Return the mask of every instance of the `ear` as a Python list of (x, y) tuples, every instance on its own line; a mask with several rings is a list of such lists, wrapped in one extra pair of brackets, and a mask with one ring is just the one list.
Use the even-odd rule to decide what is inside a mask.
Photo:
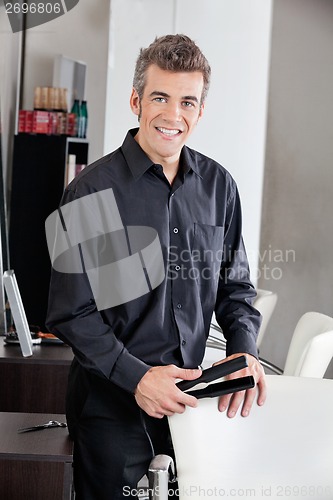
[(135, 88), (133, 88), (132, 91), (130, 98), (130, 106), (134, 114), (138, 116), (140, 115), (140, 99), (138, 94)]
[(201, 120), (201, 116), (202, 117), (205, 105), (205, 103), (202, 103), (200, 107), (199, 115), (198, 116), (198, 122), (199, 120), (200, 118)]

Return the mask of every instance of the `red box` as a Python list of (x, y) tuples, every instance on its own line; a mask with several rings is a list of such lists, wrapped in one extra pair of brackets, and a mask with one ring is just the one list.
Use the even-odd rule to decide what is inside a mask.
[(25, 116), (25, 132), (28, 133), (32, 133), (33, 127), (33, 111), (27, 110)]
[(49, 115), (49, 133), (53, 135), (56, 135), (58, 131), (58, 121), (57, 112), (50, 112)]
[(18, 131), (18, 133), (31, 133), (33, 128), (33, 111), (29, 110), (19, 110)]
[(57, 112), (57, 134), (60, 135), (65, 135), (66, 133), (66, 117), (67, 113), (61, 112)]
[(77, 134), (77, 117), (75, 113), (68, 113), (67, 116), (67, 121), (66, 134), (69, 136), (75, 137)]
[(33, 125), (32, 132), (38, 134), (49, 134), (50, 132), (50, 125), (49, 112), (45, 111), (34, 111), (33, 114)]
[(18, 133), (24, 133), (25, 131), (25, 124), (26, 110), (19, 110), (18, 127)]

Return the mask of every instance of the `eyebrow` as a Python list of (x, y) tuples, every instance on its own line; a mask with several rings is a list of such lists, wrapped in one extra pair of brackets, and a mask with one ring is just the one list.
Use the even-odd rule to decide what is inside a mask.
[[(170, 95), (164, 92), (160, 91), (154, 91), (150, 93), (150, 97), (156, 96), (160, 96), (168, 98)], [(183, 96), (182, 99), (186, 100), (190, 100), (198, 103), (199, 102), (197, 97), (196, 96), (192, 96), (188, 95), (190, 96)]]

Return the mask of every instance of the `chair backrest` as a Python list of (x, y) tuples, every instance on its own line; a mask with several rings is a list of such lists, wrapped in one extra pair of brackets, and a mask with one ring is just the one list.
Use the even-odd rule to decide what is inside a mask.
[(257, 340), (257, 344), (259, 348), (267, 328), (269, 321), (274, 310), (277, 302), (277, 298), (278, 298), (276, 293), (271, 291), (261, 289), (257, 289), (257, 296), (254, 301), (254, 307), (259, 310), (262, 316), (262, 321)]
[(333, 500), (333, 380), (267, 375), (268, 397), (264, 407), (254, 406), (249, 417), (243, 418), (238, 414), (231, 420), (217, 409), (217, 398), (200, 400), (197, 409), (187, 407), (183, 414), (176, 414), (168, 418), (175, 451), (180, 500), (201, 500), (205, 498), (240, 498), (249, 500), (268, 498), (275, 500), (279, 498)]
[(308, 377), (323, 377), (329, 363), (333, 356), (333, 318), (323, 314), (315, 312), (306, 312), (299, 320), (294, 331), (288, 352), (284, 370), (284, 375), (292, 375)]

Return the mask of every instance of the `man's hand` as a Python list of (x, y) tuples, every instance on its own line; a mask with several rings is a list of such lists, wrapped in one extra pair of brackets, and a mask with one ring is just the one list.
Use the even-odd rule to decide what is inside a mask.
[[(266, 397), (266, 389), (265, 374), (262, 366), (254, 356), (243, 353), (238, 353), (230, 356), (221, 361), (213, 364), (215, 365), (223, 363), (228, 360), (236, 358), (242, 355), (246, 356), (248, 363), (248, 367), (244, 369), (231, 374), (226, 378), (230, 380), (231, 379), (252, 375), (254, 377), (258, 391), (257, 405), (261, 406), (265, 403)], [(237, 392), (233, 394), (225, 395), (220, 397), (218, 408), (222, 412), (228, 408), (227, 415), (231, 418), (235, 416), (239, 407), (242, 405), (241, 415), (245, 417), (249, 415), (253, 403), (256, 396), (256, 387), (245, 391)]]
[(199, 377), (202, 372), (200, 369), (183, 369), (179, 368), (174, 365), (162, 366), (152, 367), (142, 378), (139, 382), (135, 391), (135, 398), (138, 405), (149, 415), (156, 418), (161, 418), (165, 415), (169, 416), (175, 413), (183, 413), (186, 406), (197, 407), (197, 399), (181, 391), (175, 384), (178, 379), (189, 380), (193, 380)]

